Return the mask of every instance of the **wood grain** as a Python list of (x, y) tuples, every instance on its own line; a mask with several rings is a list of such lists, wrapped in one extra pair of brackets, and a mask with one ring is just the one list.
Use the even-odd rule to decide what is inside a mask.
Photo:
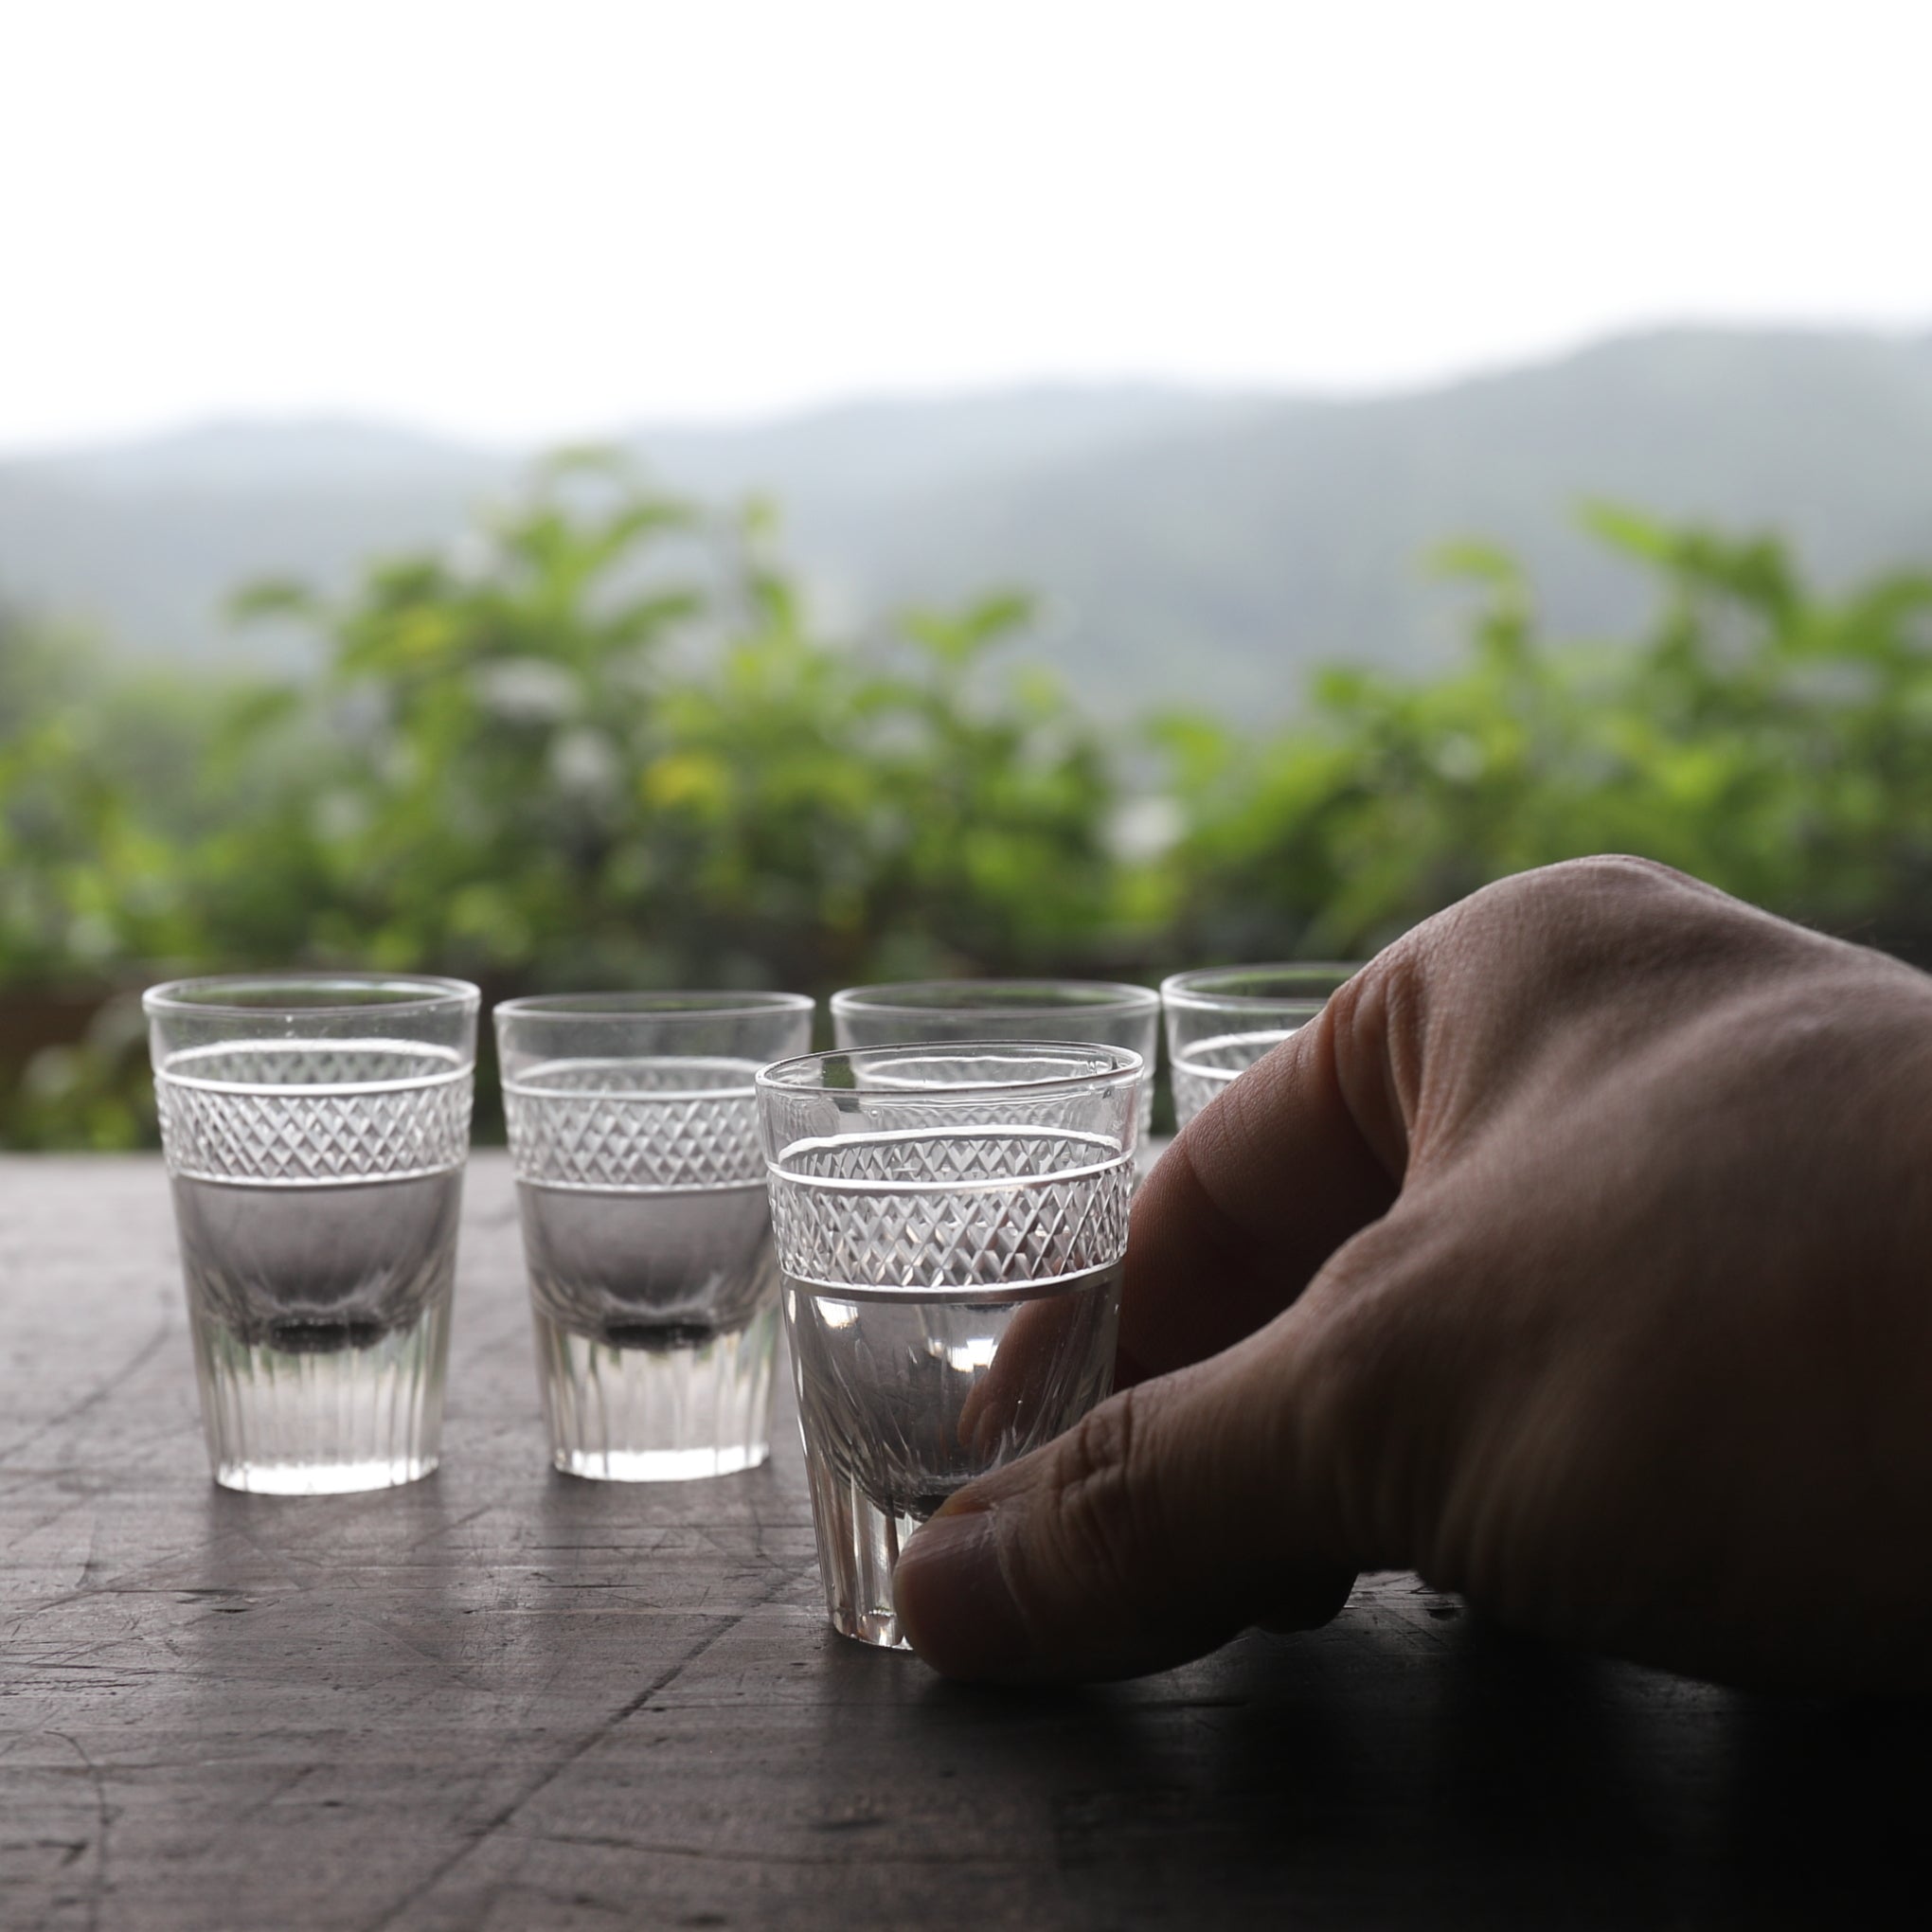
[(443, 1469), (424, 1483), (374, 1496), (289, 1501), (217, 1492), (206, 1475), (165, 1180), (154, 1158), (0, 1160), (0, 1304), (7, 1314), (0, 1452), (0, 1926), (166, 1932), (262, 1927), (434, 1928), (1279, 1925), (1673, 1925), (1852, 1923), (1918, 1877), (1932, 1780), (1924, 1717), (1914, 1707), (1760, 1701), (1507, 1640), (1404, 1576), (1369, 1580), (1335, 1625), (1301, 1637), (1247, 1637), (1201, 1664), (1136, 1685), (1049, 1696), (949, 1688), (909, 1657), (866, 1652), (827, 1631), (792, 1421), (768, 1470), (703, 1484), (636, 1487), (571, 1482), (546, 1468), (508, 1168), (483, 1154), (468, 1185)]

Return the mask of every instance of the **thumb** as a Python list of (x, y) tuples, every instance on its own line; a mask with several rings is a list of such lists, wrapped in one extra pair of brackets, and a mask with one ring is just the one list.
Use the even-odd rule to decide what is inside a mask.
[(1112, 1678), (1160, 1669), (1205, 1654), (1254, 1621), (1306, 1628), (1338, 1612), (1353, 1581), (1329, 1510), (1311, 1511), (1292, 1368), (1298, 1324), (1292, 1310), (1232, 1351), (1113, 1396), (1061, 1438), (958, 1492), (907, 1545), (895, 1569), (895, 1602), (904, 1635), (924, 1659), (948, 1676), (1013, 1681)]

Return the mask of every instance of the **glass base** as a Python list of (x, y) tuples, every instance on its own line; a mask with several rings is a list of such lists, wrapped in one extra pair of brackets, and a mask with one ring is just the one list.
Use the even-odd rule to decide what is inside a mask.
[(438, 1467), (449, 1330), (449, 1297), (445, 1291), (410, 1328), (395, 1330), (364, 1346), (293, 1351), (246, 1342), (205, 1312), (193, 1311), (192, 1326), (204, 1419), (214, 1478), (221, 1486), (248, 1493), (285, 1495), (344, 1494), (386, 1488), (416, 1480)]
[(614, 1481), (680, 1481), (739, 1473), (761, 1465), (769, 1456), (769, 1424), (778, 1319), (775, 1302), (757, 1314), (745, 1329), (691, 1346), (658, 1349), (621, 1347), (564, 1329), (541, 1311), (533, 1311), (540, 1381), (549, 1425), (553, 1465), (564, 1475)]
[(911, 1647), (902, 1635), (892, 1594), (892, 1574), (901, 1549), (920, 1527), (920, 1518), (882, 1510), (851, 1479), (843, 1477), (808, 1451), (806, 1460), (819, 1561), (831, 1624), (839, 1635), (874, 1647), (909, 1651)]

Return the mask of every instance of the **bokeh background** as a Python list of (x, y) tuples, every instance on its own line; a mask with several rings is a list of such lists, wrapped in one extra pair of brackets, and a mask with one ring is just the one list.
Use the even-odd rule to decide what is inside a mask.
[(1922, 245), (1927, 16), (1916, 5), (1532, 7), (646, 6), (109, 6), (0, 10), (0, 1145), (115, 1148), (153, 1139), (137, 993), (156, 977), (253, 965), (429, 969), (477, 978), (492, 997), (537, 989), (776, 984), (819, 993), (869, 977), (1062, 972), (1135, 979), (1222, 960), (1362, 956), (1487, 879), (1588, 850), (1650, 853), (1793, 916), (1932, 964), (1932, 254)]

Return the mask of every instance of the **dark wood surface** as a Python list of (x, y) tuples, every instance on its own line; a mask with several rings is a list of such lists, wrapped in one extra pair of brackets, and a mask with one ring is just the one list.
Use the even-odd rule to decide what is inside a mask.
[(1851, 1924), (1923, 1889), (1932, 1758), (1917, 1707), (1758, 1700), (1508, 1640), (1406, 1577), (1369, 1580), (1333, 1627), (1302, 1637), (1246, 1636), (1210, 1660), (1138, 1684), (1030, 1696), (947, 1687), (909, 1656), (867, 1652), (828, 1633), (789, 1408), (768, 1470), (712, 1482), (643, 1488), (570, 1481), (546, 1467), (509, 1174), (502, 1156), (482, 1154), (470, 1174), (442, 1471), (407, 1490), (345, 1499), (252, 1499), (212, 1487), (201, 1442), (167, 1191), (157, 1158), (0, 1160), (0, 1304), (7, 1314), (0, 1433), (0, 1926), (204, 1932), (228, 1927), (430, 1928), (1010, 1926)]

